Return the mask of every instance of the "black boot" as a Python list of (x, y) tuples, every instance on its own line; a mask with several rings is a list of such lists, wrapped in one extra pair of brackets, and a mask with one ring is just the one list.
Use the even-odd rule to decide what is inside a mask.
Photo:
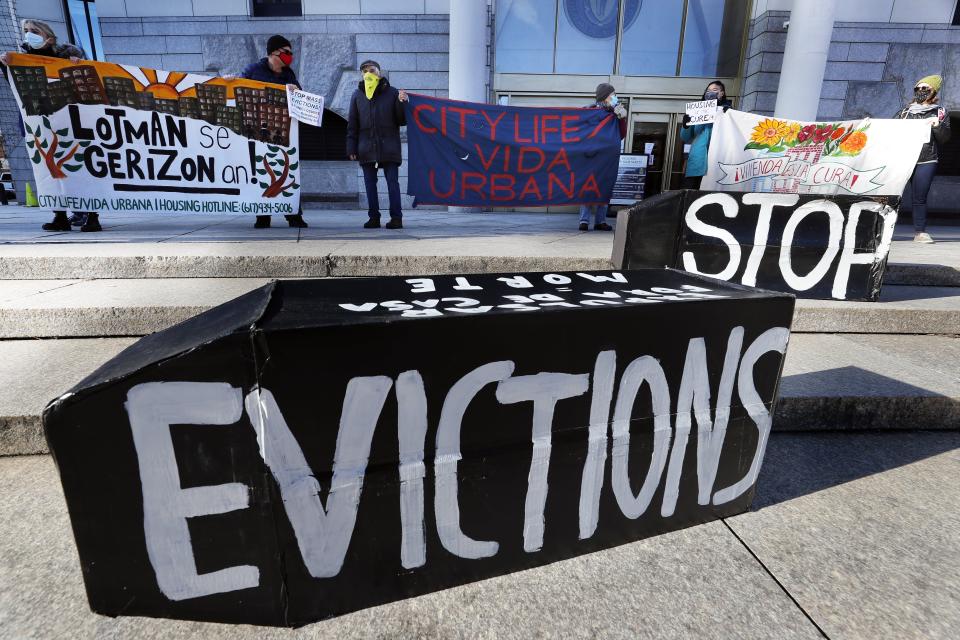
[(379, 217), (370, 217), (366, 223), (362, 226), (367, 229), (380, 228), (381, 226)]
[(389, 222), (385, 223), (385, 228), (390, 229), (399, 229), (403, 228), (402, 219), (398, 217), (391, 217)]
[(606, 223), (596, 223), (594, 226), (594, 230), (608, 231), (612, 231), (613, 227)]
[(66, 211), (54, 211), (54, 219), (49, 223), (42, 224), (42, 229), (46, 231), (71, 231), (71, 225), (69, 219), (67, 218)]
[(99, 222), (99, 217), (98, 213), (91, 212), (86, 215), (86, 222), (81, 227), (81, 232), (99, 232), (103, 230)]
[(299, 228), (307, 228), (308, 224), (303, 220), (302, 214), (299, 213), (294, 215), (285, 215), (285, 219), (286, 219), (290, 227)]
[(257, 215), (254, 227), (258, 229), (267, 228), (271, 227), (271, 216), (267, 215)]

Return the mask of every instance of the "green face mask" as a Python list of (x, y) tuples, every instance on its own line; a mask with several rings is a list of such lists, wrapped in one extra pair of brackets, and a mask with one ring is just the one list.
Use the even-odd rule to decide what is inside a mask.
[(371, 100), (379, 83), (380, 79), (377, 75), (369, 72), (363, 73), (363, 79), (366, 97)]

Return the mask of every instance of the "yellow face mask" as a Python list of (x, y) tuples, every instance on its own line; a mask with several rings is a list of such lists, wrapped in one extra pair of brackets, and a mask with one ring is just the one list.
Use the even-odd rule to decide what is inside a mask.
[(380, 78), (376, 75), (369, 72), (363, 73), (363, 80), (366, 96), (368, 99), (372, 99), (374, 92), (379, 84)]

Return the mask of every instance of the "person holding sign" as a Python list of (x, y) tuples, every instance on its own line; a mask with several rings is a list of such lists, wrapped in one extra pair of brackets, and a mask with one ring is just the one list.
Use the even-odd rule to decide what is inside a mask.
[(899, 119), (925, 119), (931, 124), (931, 138), (922, 148), (911, 179), (912, 191), (912, 215), (915, 231), (914, 242), (933, 243), (932, 237), (926, 232), (927, 198), (938, 165), (940, 145), (947, 142), (950, 136), (950, 120), (944, 108), (939, 104), (938, 95), (942, 85), (942, 77), (938, 75), (930, 75), (919, 80), (914, 89), (914, 100), (895, 116)]
[[(691, 145), (687, 161), (683, 183), (683, 189), (699, 189), (703, 177), (707, 171), (707, 156), (713, 127), (713, 123), (705, 124), (691, 124), (690, 114), (685, 114), (680, 135), (683, 142)], [(725, 111), (731, 107), (732, 103), (726, 97), (724, 84), (720, 80), (715, 80), (708, 85), (702, 97), (703, 100), (716, 100), (718, 109)]]
[[(623, 104), (619, 103), (614, 87), (608, 83), (600, 83), (595, 90), (595, 102), (587, 107), (593, 109), (604, 109), (614, 114), (618, 119), (618, 123), (621, 140), (625, 138), (627, 130), (626, 109)], [(598, 204), (594, 205), (580, 205), (579, 231), (588, 231), (591, 212), (594, 218), (594, 230), (610, 231), (614, 228), (605, 222), (605, 218), (608, 204)]]
[[(267, 42), (267, 57), (248, 65), (240, 75), (244, 78), (263, 82), (287, 85), (287, 90), (302, 89), (291, 66), (293, 59), (292, 45), (289, 40), (281, 35), (272, 35)], [(290, 227), (303, 228), (309, 226), (303, 219), (302, 210), (294, 215), (284, 215)], [(268, 228), (271, 224), (271, 215), (257, 215), (254, 228)]]
[[(47, 23), (37, 20), (26, 19), (22, 21), (23, 41), (20, 46), (23, 53), (34, 55), (40, 55), (57, 58), (68, 59), (73, 63), (86, 59), (84, 52), (74, 45), (67, 43), (59, 44), (52, 28)], [(102, 230), (97, 213), (93, 212), (74, 212), (73, 218), (68, 218), (66, 210), (54, 210), (54, 219), (50, 222), (42, 225), (42, 230), (59, 232), (72, 230), (72, 226), (80, 226), (83, 232), (97, 232)], [(0, 55), (0, 61), (6, 66), (9, 62), (9, 54), (5, 52)]]
[(390, 229), (402, 229), (402, 214), (399, 181), (399, 167), (402, 162), (400, 127), (406, 125), (405, 113), (402, 103), (407, 101), (406, 93), (391, 86), (387, 78), (383, 77), (380, 66), (376, 61), (366, 60), (360, 66), (362, 77), (351, 98), (348, 121), (346, 145), (349, 159), (358, 161), (362, 169), (368, 202), (368, 219), (363, 228), (377, 228), (381, 227), (377, 183), (378, 167), (383, 169), (389, 196), (390, 220), (385, 226)]

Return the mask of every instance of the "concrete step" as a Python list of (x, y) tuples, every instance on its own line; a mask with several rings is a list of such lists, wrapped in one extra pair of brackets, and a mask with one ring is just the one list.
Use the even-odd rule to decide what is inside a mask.
[[(960, 429), (960, 344), (960, 338), (943, 336), (841, 335), (793, 334), (789, 348), (774, 426), (775, 430), (870, 429)], [(132, 338), (95, 338), (91, 339), (0, 340), (0, 378), (6, 382), (0, 387), (0, 455), (45, 453), (47, 449), (42, 434), (40, 416), (44, 406), (136, 340)]]
[[(31, 280), (0, 280), (0, 338), (43, 338), (141, 336), (165, 328), (268, 282), (262, 278), (160, 278), (155, 279)], [(879, 303), (836, 301), (798, 300), (793, 328), (794, 332), (837, 333), (875, 333), (960, 335), (960, 288), (941, 287), (885, 286)]]
[[(207, 278), (230, 277), (288, 278), (384, 275), (425, 275), (519, 271), (561, 271), (611, 268), (609, 247), (600, 241), (608, 236), (591, 235), (591, 241), (562, 234), (506, 234), (494, 236), (451, 237), (447, 228), (400, 231), (372, 239), (369, 234), (351, 230), (309, 238), (307, 229), (298, 243), (295, 229), (270, 230), (292, 236), (287, 240), (256, 240), (264, 231), (244, 228), (233, 229), (223, 242), (212, 242), (220, 231), (215, 227), (204, 236), (202, 230), (191, 234), (207, 241), (188, 242), (124, 243), (111, 242), (12, 244), (0, 245), (0, 280), (93, 278), (112, 279), (139, 278)], [(960, 268), (955, 257), (941, 256), (952, 243), (931, 244), (928, 254), (899, 252), (907, 258), (924, 258), (927, 262), (890, 262), (885, 275), (884, 285), (960, 286)]]

